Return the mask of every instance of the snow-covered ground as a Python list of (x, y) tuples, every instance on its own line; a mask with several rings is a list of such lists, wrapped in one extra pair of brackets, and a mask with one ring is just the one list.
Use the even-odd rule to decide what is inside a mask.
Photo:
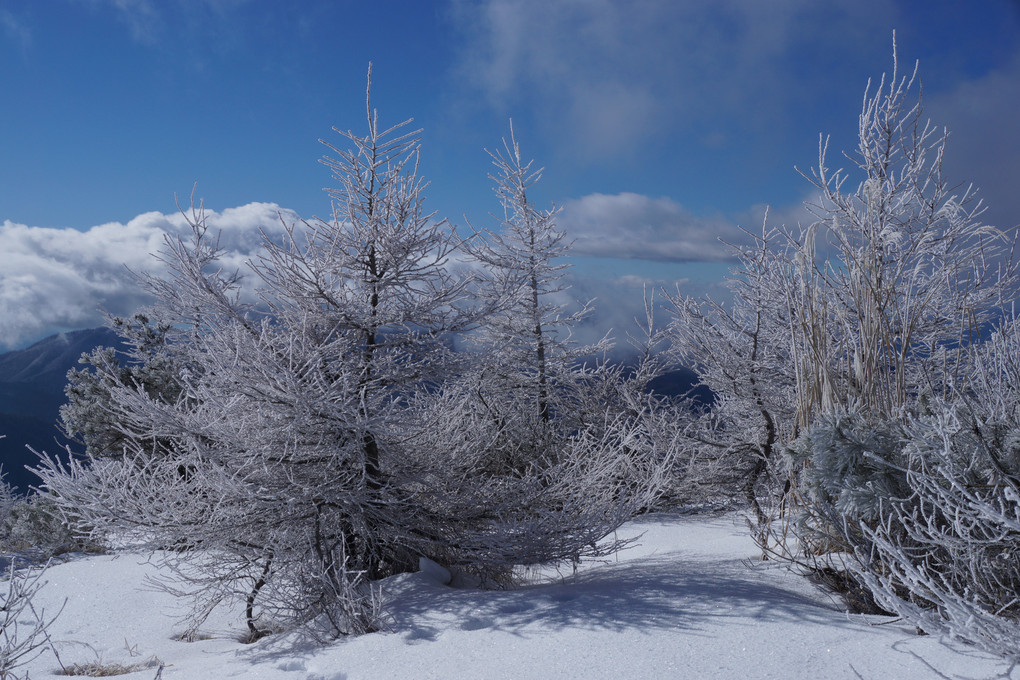
[[(52, 613), (67, 601), (51, 632), (63, 665), (94, 662), (144, 665), (155, 656), (164, 664), (162, 679), (277, 678), (284, 680), (352, 680), (374, 678), (537, 678), (689, 678), (693, 679), (816, 678), (837, 679), (1020, 678), (1006, 662), (945, 639), (916, 636), (912, 627), (880, 617), (847, 616), (838, 603), (802, 578), (773, 563), (754, 563), (757, 551), (738, 515), (652, 516), (626, 526), (620, 535), (641, 535), (640, 542), (609, 562), (585, 565), (575, 574), (536, 576), (536, 584), (510, 591), (463, 590), (445, 586), (421, 573), (393, 577), (384, 583), (391, 614), (390, 631), (339, 641), (323, 648), (294, 634), (267, 637), (251, 645), (237, 641), (244, 627), (239, 617), (223, 612), (208, 624), (200, 641), (177, 642), (179, 604), (145, 582), (156, 570), (141, 554), (122, 554), (83, 558), (51, 567), (36, 601)], [(31, 678), (52, 677), (60, 668), (51, 653), (30, 664)], [(154, 662), (126, 677), (155, 679), (159, 667)]]

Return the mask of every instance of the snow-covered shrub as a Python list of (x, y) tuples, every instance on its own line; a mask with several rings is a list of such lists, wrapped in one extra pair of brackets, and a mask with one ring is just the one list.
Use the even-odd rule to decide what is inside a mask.
[(911, 494), (884, 502), (878, 523), (858, 527), (862, 539), (857, 547), (857, 571), (884, 608), (901, 616), (928, 633), (944, 633), (1015, 661), (1020, 659), (1020, 513), (1020, 468), (1017, 464), (1017, 442), (1020, 437), (1020, 423), (983, 423), (947, 404), (937, 415), (915, 421), (908, 427), (907, 478)]
[[(0, 680), (16, 680), (21, 677), (17, 670), (42, 654), (49, 645), (47, 630), (57, 616), (47, 617), (45, 612), (36, 608), (32, 600), (43, 584), (40, 580), (45, 569), (32, 570), (25, 568), (19, 569), (15, 559), (5, 560), (6, 585), (0, 588)], [(0, 472), (0, 520), (2, 524), (0, 539), (0, 548), (5, 552), (21, 549), (11, 545), (8, 528), (19, 508), (26, 504), (16, 497), (11, 487)]]
[(877, 521), (853, 526), (857, 541), (855, 568), (880, 604), (928, 632), (948, 634), (1015, 661), (1020, 660), (1020, 512), (1020, 340), (1016, 321), (996, 331), (988, 341), (972, 348), (975, 367), (969, 389), (948, 400), (931, 404), (929, 414), (911, 419), (904, 429), (903, 459), (894, 474), (904, 475), (908, 491), (892, 495), (882, 503)]
[[(276, 324), (246, 324), (244, 319), (207, 314), (205, 321), (224, 325), (181, 338), (180, 352), (187, 353), (201, 370), (181, 378), (189, 397), (168, 403), (139, 388), (113, 387), (110, 409), (128, 434), (120, 456), (87, 455), (64, 464), (49, 456), (38, 471), (67, 518), (158, 550), (174, 577), (166, 587), (193, 601), (192, 634), (218, 603), (242, 603), (251, 635), (312, 622), (342, 601), (347, 615), (333, 614), (329, 621), (348, 627), (332, 629), (332, 635), (364, 633), (362, 609), (373, 609), (373, 595), (358, 586), (366, 571), (386, 568), (382, 560), (411, 559), (394, 550), (421, 551), (420, 543), (399, 540), (413, 531), (402, 532), (396, 502), (388, 499), (389, 485), (370, 486), (364, 470), (364, 394), (349, 371), (333, 370), (332, 363), (353, 349), (337, 341), (324, 348)], [(183, 263), (199, 274), (203, 267), (187, 260), (194, 251), (181, 251)], [(197, 251), (208, 255), (199, 236)]]
[(775, 250), (776, 233), (767, 231), (755, 240), (756, 248), (735, 249), (739, 264), (728, 283), (734, 296), (731, 304), (724, 305), (709, 299), (699, 301), (679, 294), (669, 297), (673, 319), (666, 331), (676, 363), (695, 368), (700, 384), (710, 389), (715, 398), (711, 408), (677, 428), (694, 456), (695, 477), (718, 483), (735, 491), (749, 506), (759, 527), (767, 524), (770, 514), (770, 500), (784, 472), (778, 459), (779, 448), (796, 432), (796, 384), (787, 336), (789, 307), (780, 303), (785, 287), (782, 277), (787, 270)]
[(22, 677), (18, 670), (43, 653), (51, 646), (47, 630), (59, 614), (48, 617), (44, 610), (36, 608), (32, 601), (44, 584), (41, 579), (45, 569), (34, 570), (20, 569), (12, 562), (6, 570), (6, 583), (0, 585), (0, 680), (16, 680)]
[(140, 387), (153, 398), (171, 403), (180, 397), (182, 388), (176, 376), (183, 370), (166, 342), (173, 325), (153, 318), (157, 311), (153, 310), (148, 313), (136, 313), (131, 318), (110, 317), (110, 324), (119, 334), (124, 344), (123, 351), (108, 347), (100, 347), (83, 355), (79, 361), (82, 367), (68, 371), (65, 393), (67, 401), (60, 409), (61, 426), (67, 437), (81, 444), (90, 455), (101, 456), (120, 456), (125, 442), (139, 433), (124, 433), (125, 424), (109, 409), (113, 387)]
[(572, 429), (555, 417), (541, 428), (541, 438), (518, 431), (513, 412), (502, 422), (494, 420), (490, 404), (480, 400), (474, 382), (448, 382), (434, 393), (419, 395), (417, 404), (424, 426), (412, 442), (420, 457), (419, 483), (412, 487), (433, 518), (429, 520), (441, 537), (435, 558), (456, 570), (479, 576), (483, 582), (496, 585), (511, 583), (515, 566), (567, 562), (611, 554), (625, 545), (612, 535), (622, 524), (653, 505), (672, 471), (670, 439), (663, 435), (668, 426), (653, 431), (651, 418), (604, 411), (599, 423), (590, 415), (582, 427)]
[(793, 558), (808, 563), (817, 576), (846, 594), (849, 603), (861, 610), (894, 612), (928, 633), (947, 634), (1016, 661), (1020, 654), (1020, 508), (1020, 400), (1016, 389), (1020, 381), (1020, 339), (1015, 321), (995, 332), (987, 342), (971, 346), (973, 369), (967, 392), (957, 392), (951, 399), (927, 401), (923, 413), (902, 421), (873, 422), (858, 416), (836, 416), (810, 430), (790, 447), (790, 460), (800, 472), (794, 492), (800, 495), (796, 531), (804, 553)]
[(904, 78), (898, 71), (894, 50), (893, 75), (866, 89), (859, 121), (857, 150), (846, 156), (851, 169), (830, 169), (826, 138), (820, 140), (818, 165), (806, 177), (820, 193), (816, 202), (807, 205), (817, 220), (806, 226), (767, 228), (749, 245), (734, 248), (740, 265), (732, 283), (736, 300), (728, 306), (676, 297), (673, 336), (677, 352), (699, 368), (704, 382), (718, 397), (720, 449), (737, 451), (745, 469), (774, 469), (771, 498), (751, 499), (760, 525), (765, 517), (758, 500), (776, 511), (784, 502), (777, 492), (786, 482), (774, 453), (834, 414), (853, 413), (870, 422), (902, 421), (923, 411), (925, 403), (965, 389), (973, 371), (968, 348), (982, 330), (998, 319), (1017, 285), (1017, 268), (1012, 256), (1013, 238), (979, 221), (982, 209), (972, 190), (959, 191), (944, 175), (942, 162), (949, 134), (924, 119), (920, 100), (912, 96), (917, 71)]
[(53, 498), (45, 494), (33, 492), (26, 496), (18, 495), (6, 480), (4, 473), (0, 470), (0, 553), (17, 554), (20, 558), (41, 564), (51, 557), (69, 552), (102, 550), (98, 544), (88, 539), (85, 533), (74, 530), (61, 520), (61, 514)]
[(860, 611), (896, 613), (926, 632), (949, 635), (1014, 660), (1020, 657), (1020, 526), (1020, 409), (1017, 388), (1020, 377), (1020, 340), (1015, 322), (995, 332), (989, 341), (969, 347), (974, 359), (969, 389), (946, 400), (928, 400), (921, 415), (911, 416), (906, 422), (869, 420), (857, 414), (828, 417), (794, 442), (787, 451), (797, 484), (789, 491), (798, 498), (794, 530), (801, 553), (786, 556), (809, 567), (817, 579), (844, 594), (849, 605)]
[(857, 413), (828, 415), (783, 449), (783, 461), (787, 467), (789, 481), (782, 496), (784, 513), (761, 530), (758, 539), (766, 554), (787, 560), (803, 568), (812, 579), (840, 595), (852, 611), (867, 613), (884, 613), (860, 575), (857, 560), (860, 546), (865, 542), (861, 527), (876, 527), (890, 499), (902, 498), (910, 494), (905, 467), (906, 434), (900, 421), (869, 418)]
[(903, 452), (905, 437), (902, 425), (897, 421), (879, 421), (866, 418), (858, 414), (833, 414), (821, 420), (809, 431), (790, 444), (784, 452), (792, 469), (797, 471), (797, 489), (808, 508), (826, 506), (839, 515), (873, 522), (879, 517), (882, 503), (891, 498), (902, 497), (909, 492), (904, 471), (905, 456)]

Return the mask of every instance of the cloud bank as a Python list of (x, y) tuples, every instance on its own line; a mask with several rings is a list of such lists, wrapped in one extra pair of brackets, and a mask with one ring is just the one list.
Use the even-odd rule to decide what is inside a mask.
[[(152, 302), (132, 272), (165, 273), (165, 265), (152, 255), (160, 251), (167, 236), (190, 236), (190, 228), (184, 215), (147, 212), (124, 223), (112, 222), (82, 230), (35, 227), (6, 221), (0, 224), (0, 351), (14, 349), (56, 332), (103, 325), (107, 314), (128, 315)], [(729, 256), (719, 236), (737, 238), (742, 234), (723, 218), (699, 218), (671, 200), (628, 193), (613, 195), (594, 194), (566, 202), (559, 221), (574, 243), (572, 255), (667, 262), (723, 261)], [(641, 289), (672, 288), (676, 282), (632, 273), (595, 278), (577, 271), (572, 277), (574, 288), (562, 299), (598, 297), (597, 312), (582, 331), (584, 341), (594, 341), (610, 328), (629, 328), (641, 311)], [(246, 261), (258, 254), (261, 247), (260, 227), (272, 238), (282, 234), (284, 225), (300, 221), (298, 214), (272, 203), (251, 203), (240, 207), (206, 212), (206, 223), (225, 251), (221, 259), (224, 269), (246, 271)]]
[(680, 204), (668, 197), (654, 198), (635, 193), (605, 194), (597, 193), (565, 201), (558, 219), (559, 225), (573, 242), (573, 255), (673, 262), (722, 261), (731, 259), (732, 255), (724, 242), (736, 243), (746, 241), (746, 235), (724, 217), (696, 217)]
[[(151, 254), (159, 252), (165, 237), (191, 234), (184, 215), (149, 212), (136, 217), (125, 224), (115, 222), (95, 226), (87, 230), (41, 228), (4, 221), (0, 226), (0, 350), (12, 349), (55, 332), (102, 325), (106, 314), (127, 315), (151, 301), (131, 272), (163, 273), (164, 266)], [(225, 251), (222, 261), (225, 268), (240, 268), (260, 247), (260, 226), (272, 236), (283, 231), (281, 217), (289, 223), (300, 219), (297, 214), (271, 203), (252, 203), (220, 212), (206, 211), (207, 224), (211, 232), (220, 234), (220, 245)]]

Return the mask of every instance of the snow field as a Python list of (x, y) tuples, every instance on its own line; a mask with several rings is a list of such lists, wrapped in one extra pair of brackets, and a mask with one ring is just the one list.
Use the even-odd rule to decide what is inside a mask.
[[(514, 591), (482, 591), (444, 587), (430, 571), (396, 576), (381, 583), (389, 603), (389, 630), (320, 646), (298, 633), (270, 636), (248, 646), (238, 641), (245, 628), (239, 611), (216, 611), (195, 643), (176, 640), (181, 603), (146, 581), (159, 572), (143, 555), (131, 553), (83, 558), (51, 567), (37, 601), (52, 613), (67, 601), (51, 632), (63, 663), (146, 664), (155, 656), (164, 663), (163, 680), (254, 678), (289, 680), (358, 680), (394, 678), (490, 679), (571, 678), (835, 679), (1020, 678), (1004, 661), (948, 640), (914, 635), (912, 627), (880, 617), (847, 616), (833, 599), (779, 564), (755, 562), (758, 553), (739, 515), (656, 515), (625, 525), (620, 536), (640, 536), (638, 543), (610, 561), (583, 564), (576, 572), (536, 571), (532, 583)], [(49, 653), (30, 664), (31, 678), (54, 677), (60, 666)], [(154, 664), (124, 677), (154, 678), (158, 669)]]

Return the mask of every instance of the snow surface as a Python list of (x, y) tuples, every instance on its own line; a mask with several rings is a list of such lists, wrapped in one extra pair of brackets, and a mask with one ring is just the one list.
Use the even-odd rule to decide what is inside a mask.
[[(884, 618), (846, 615), (837, 601), (776, 563), (755, 561), (759, 555), (739, 515), (653, 515), (625, 526), (620, 536), (640, 536), (639, 542), (612, 560), (585, 564), (577, 571), (533, 573), (531, 584), (516, 590), (490, 591), (458, 589), (443, 585), (433, 572), (391, 577), (382, 584), (390, 603), (390, 630), (321, 646), (295, 633), (266, 637), (251, 645), (238, 641), (244, 627), (238, 612), (217, 612), (196, 642), (178, 642), (180, 603), (145, 582), (158, 571), (143, 555), (129, 553), (81, 558), (51, 567), (36, 602), (52, 612), (67, 604), (51, 629), (62, 663), (143, 664), (154, 656), (165, 664), (162, 679), (268, 678), (286, 680), (354, 680), (374, 678), (536, 678), (688, 678), (695, 679), (812, 678), (841, 679), (1020, 678), (1008, 663), (953, 641), (914, 634), (913, 627)], [(31, 678), (54, 677), (60, 666), (50, 653), (30, 664)], [(156, 664), (123, 677), (156, 678)]]

